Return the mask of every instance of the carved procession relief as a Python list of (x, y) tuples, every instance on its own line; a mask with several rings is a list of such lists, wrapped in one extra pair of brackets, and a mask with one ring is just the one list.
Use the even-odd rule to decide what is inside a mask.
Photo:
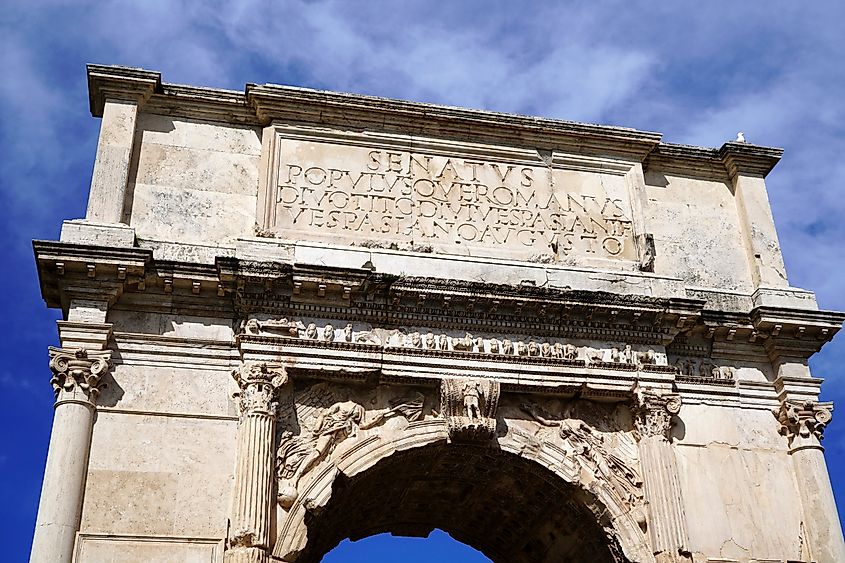
[(342, 342), (378, 346), (383, 348), (417, 350), (432, 352), (468, 352), (495, 356), (551, 359), (580, 366), (586, 365), (611, 369), (669, 369), (666, 354), (649, 348), (635, 349), (630, 344), (621, 344), (614, 346), (594, 346), (566, 341), (558, 338), (542, 339), (531, 338), (524, 339), (514, 335), (482, 336), (464, 332), (435, 332), (422, 329), (392, 329), (374, 328), (356, 323), (341, 323), (336, 326), (329, 322), (302, 321), (283, 319), (260, 320), (251, 318), (242, 323), (241, 334), (253, 336), (286, 337), (317, 342)]
[(676, 358), (673, 364), (676, 368), (679, 375), (687, 377), (729, 382), (735, 380), (736, 376), (736, 370), (733, 366), (718, 365), (708, 358), (701, 358), (686, 356), (681, 356)]

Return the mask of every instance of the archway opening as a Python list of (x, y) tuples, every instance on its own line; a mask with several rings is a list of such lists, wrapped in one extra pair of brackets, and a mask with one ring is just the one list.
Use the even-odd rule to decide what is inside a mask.
[(611, 526), (588, 492), (567, 482), (539, 464), (494, 448), (439, 443), (394, 453), (367, 470), (350, 478), (340, 474), (335, 478), (331, 499), (323, 508), (305, 515), (309, 541), (296, 562), (318, 562), (341, 541), (347, 538), (355, 540), (386, 532), (402, 536), (425, 537), (436, 528), (444, 530), (458, 541), (477, 549), (496, 562), (535, 562), (625, 561), (618, 547), (604, 532)]
[(432, 561), (454, 561), (464, 563), (490, 563), (490, 559), (474, 548), (459, 542), (440, 529), (435, 529), (427, 538), (413, 538), (385, 533), (367, 537), (357, 541), (345, 540), (325, 555), (321, 563), (391, 563), (398, 561), (405, 563), (428, 563)]

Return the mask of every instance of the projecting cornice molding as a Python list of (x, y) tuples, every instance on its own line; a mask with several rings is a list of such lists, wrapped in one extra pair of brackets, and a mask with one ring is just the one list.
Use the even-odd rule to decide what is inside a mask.
[(541, 150), (560, 150), (581, 154), (608, 154), (643, 163), (644, 169), (659, 163), (660, 167), (684, 173), (734, 176), (738, 174), (766, 176), (780, 159), (783, 149), (730, 141), (717, 149), (660, 142), (663, 134), (622, 127), (591, 124), (407, 101), (270, 84), (246, 84), (245, 92), (162, 83), (160, 72), (128, 67), (88, 64), (90, 110), (94, 116), (101, 117), (105, 98), (137, 100), (151, 113), (242, 124), (267, 125), (273, 122), (303, 123), (365, 130), (371, 128), (434, 137), (462, 138), (530, 147)]
[(112, 305), (127, 291), (153, 305), (164, 296), (217, 296), (214, 306), (247, 318), (257, 313), (289, 316), (317, 310), (329, 319), (351, 315), (388, 324), (416, 323), (445, 328), (469, 330), (480, 323), (492, 330), (520, 330), (530, 328), (538, 334), (572, 337), (605, 337), (629, 342), (660, 345), (683, 349), (692, 334), (722, 349), (738, 343), (755, 348), (773, 360), (808, 358), (835, 336), (845, 320), (845, 313), (773, 307), (756, 307), (747, 312), (705, 310), (705, 301), (698, 299), (609, 294), (605, 292), (390, 275), (365, 269), (341, 268), (282, 262), (246, 261), (220, 256), (213, 265), (154, 260), (152, 251), (138, 248), (99, 247), (65, 243), (34, 241), (43, 296), (50, 306), (66, 308), (72, 299), (107, 294)]
[(135, 101), (140, 104), (149, 99), (155, 91), (161, 91), (161, 76), (160, 72), (128, 67), (88, 64), (87, 71), (90, 110), (93, 116), (101, 118), (106, 99)]

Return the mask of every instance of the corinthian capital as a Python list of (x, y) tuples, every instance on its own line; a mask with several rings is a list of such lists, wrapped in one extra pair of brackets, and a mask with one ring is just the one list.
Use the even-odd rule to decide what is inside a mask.
[(821, 403), (814, 401), (797, 401), (788, 399), (781, 404), (780, 408), (773, 412), (781, 425), (780, 433), (788, 438), (790, 447), (815, 446), (820, 448), (820, 442), (823, 438), (824, 429), (831, 420), (833, 408), (832, 403)]
[(635, 400), (632, 410), (635, 428), (639, 438), (648, 437), (661, 437), (667, 440), (672, 422), (672, 416), (679, 413), (681, 405), (681, 399), (678, 394), (655, 390), (645, 389), (636, 389)]
[(58, 402), (70, 400), (84, 401), (94, 404), (99, 393), (100, 378), (109, 368), (111, 351), (94, 351), (81, 348), (67, 348), (49, 347), (50, 363), (50, 368), (53, 374), (51, 381)]
[(278, 405), (277, 399), (278, 389), (287, 383), (288, 379), (283, 367), (269, 368), (266, 363), (254, 362), (246, 362), (238, 369), (233, 371), (233, 376), (240, 389), (238, 396), (241, 415), (252, 414), (263, 414), (275, 416)]

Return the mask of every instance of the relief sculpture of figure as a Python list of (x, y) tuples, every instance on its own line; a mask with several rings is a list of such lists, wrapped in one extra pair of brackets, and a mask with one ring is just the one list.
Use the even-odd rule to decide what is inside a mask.
[(423, 419), (423, 413), (425, 397), (422, 393), (416, 392), (412, 397), (401, 397), (394, 399), (389, 402), (390, 408), (386, 411), (379, 414), (369, 421), (363, 422), (359, 425), (359, 429), (366, 430), (375, 427), (390, 418), (396, 416), (403, 416), (407, 421), (412, 422)]
[(322, 340), (328, 342), (333, 342), (335, 334), (334, 333), (334, 328), (332, 324), (327, 324), (323, 329)]
[(472, 351), (473, 349), (474, 341), (473, 337), (470, 333), (466, 333), (466, 335), (462, 338), (456, 338), (452, 339), (452, 345), (454, 350), (465, 351)]
[(408, 346), (412, 348), (416, 348), (418, 349), (422, 348), (422, 338), (420, 332), (412, 332), (408, 337), (406, 341)]
[(583, 420), (570, 418), (568, 414), (562, 413), (558, 419), (536, 404), (528, 402), (520, 405), (520, 409), (541, 425), (548, 427), (557, 427), (559, 436), (568, 444), (571, 454), (583, 468), (606, 480), (623, 499), (629, 502), (635, 502), (641, 495), (642, 480), (639, 474), (636, 459), (627, 459), (608, 443), (609, 438), (594, 429)]
[(513, 345), (512, 341), (508, 339), (504, 339), (502, 343), (501, 350), (502, 354), (507, 355), (513, 355)]
[(637, 360), (640, 365), (652, 365), (656, 364), (656, 359), (654, 350), (650, 349), (645, 352), (637, 352)]
[(425, 396), (419, 392), (395, 398), (388, 402), (389, 407), (378, 414), (371, 420), (367, 421), (365, 408), (357, 402), (350, 400), (340, 400), (345, 394), (335, 392), (325, 384), (317, 384), (300, 393), (287, 412), (280, 415), (282, 420), (290, 427), (298, 423), (300, 430), (299, 436), (288, 430), (282, 432), (276, 454), (276, 470), (279, 486), (277, 501), (282, 508), (289, 509), (299, 496), (298, 487), (303, 477), (331, 454), (337, 445), (348, 438), (355, 438), (360, 430), (367, 430), (375, 427), (394, 417), (404, 417), (409, 423), (423, 419)]
[(293, 487), (297, 487), (302, 476), (331, 451), (336, 444), (349, 437), (355, 437), (364, 416), (364, 408), (353, 401), (343, 401), (335, 404), (318, 416), (314, 426), (311, 430), (310, 438), (312, 442), (311, 448), (307, 455), (299, 462), (299, 466), (291, 479)]
[(437, 348), (436, 343), (436, 337), (433, 333), (429, 332), (424, 336), (424, 342), (425, 348), (429, 350), (433, 350)]
[(442, 350), (448, 350), (449, 348), (449, 338), (446, 334), (441, 334), (438, 339), (439, 349)]
[(590, 364), (600, 363), (604, 361), (604, 350), (598, 349), (594, 349), (590, 348), (587, 352), (587, 357)]
[(317, 327), (315, 323), (309, 323), (306, 327), (304, 333), (304, 338), (309, 339), (317, 339), (318, 335), (318, 331)]
[(353, 340), (353, 325), (349, 322), (344, 329), (343, 332), (343, 341), (348, 342), (352, 342)]
[(480, 418), (480, 408), (479, 404), (480, 390), (480, 386), (478, 382), (474, 380), (468, 380), (464, 382), (463, 393), (464, 404), (466, 411), (466, 416), (471, 419), (475, 420)]
[(258, 320), (254, 318), (250, 318), (243, 323), (242, 328), (242, 333), (249, 335), (260, 335), (260, 325)]

